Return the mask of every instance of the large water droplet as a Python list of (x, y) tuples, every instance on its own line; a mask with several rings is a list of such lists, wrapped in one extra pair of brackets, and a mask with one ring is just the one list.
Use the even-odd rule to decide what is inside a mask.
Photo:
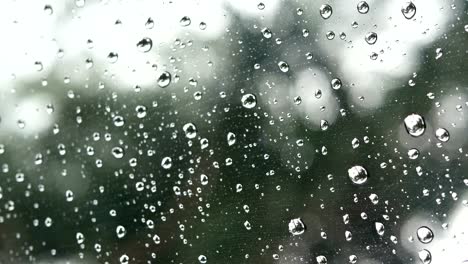
[(327, 4), (325, 4), (320, 7), (320, 14), (323, 19), (327, 19), (332, 15), (333, 11), (331, 6)]
[(402, 13), (406, 19), (410, 19), (413, 18), (416, 13), (416, 6), (411, 2), (407, 2), (401, 7), (401, 11)]
[(331, 83), (331, 87), (336, 90), (340, 89), (342, 85), (342, 83), (340, 79), (339, 78), (336, 78), (332, 79)]
[(196, 126), (192, 123), (188, 123), (183, 126), (183, 131), (184, 131), (187, 138), (191, 139), (195, 138), (197, 134), (197, 130)]
[(284, 62), (285, 61), (280, 61), (278, 64), (279, 69), (283, 72), (287, 72), (289, 71), (289, 67), (288, 63)]
[(364, 14), (368, 13), (369, 9), (369, 6), (367, 2), (363, 1), (362, 1), (358, 3), (357, 8), (358, 12), (362, 14)]
[(189, 26), (191, 23), (191, 19), (187, 16), (183, 16), (185, 17), (182, 17), (180, 21), (180, 25), (184, 27)]
[(417, 236), (420, 242), (425, 244), (429, 243), (433, 240), (434, 236), (433, 232), (432, 231), (429, 227), (425, 226), (421, 226), (423, 227), (418, 228), (417, 232)]
[(418, 114), (409, 114), (404, 120), (404, 124), (406, 129), (408, 133), (409, 134), (414, 137), (418, 137), (422, 135), (425, 131), (426, 127), (423, 117)]
[(124, 154), (124, 150), (120, 147), (113, 147), (111, 153), (112, 151), (112, 154), (115, 158), (119, 159), (123, 158)]
[(385, 231), (385, 229), (384, 225), (380, 222), (375, 222), (375, 228), (376, 230), (378, 235), (383, 236)]
[(306, 228), (303, 222), (300, 218), (294, 218), (296, 219), (291, 219), (288, 225), (289, 231), (291, 234), (296, 235), (300, 235), (304, 233)]
[(242, 96), (241, 100), (242, 106), (248, 109), (254, 108), (255, 107), (257, 102), (256, 97), (255, 95), (251, 94), (246, 94)]
[(364, 184), (367, 180), (368, 176), (367, 170), (363, 167), (359, 165), (356, 165), (348, 169), (348, 175), (351, 180), (354, 184), (360, 185)]
[(365, 41), (370, 45), (372, 45), (376, 43), (377, 39), (377, 33), (373, 32), (368, 32), (370, 33), (367, 33), (365, 37)]
[(149, 38), (146, 37), (142, 39), (137, 43), (137, 47), (139, 51), (144, 52), (149, 52), (152, 48), (152, 44), (153, 46), (152, 40)]
[(272, 37), (272, 33), (270, 29), (268, 28), (263, 28), (261, 32), (262, 32), (263, 36), (268, 39)]
[(322, 255), (316, 257), (317, 264), (327, 264), (328, 262), (326, 257)]
[(108, 61), (111, 63), (116, 63), (118, 60), (118, 53), (114, 52), (110, 52), (107, 57)]
[(158, 78), (157, 82), (160, 87), (163, 88), (167, 87), (171, 82), (171, 74), (169, 72), (165, 71), (161, 73), (161, 74)]
[(161, 166), (165, 169), (170, 169), (172, 166), (172, 159), (169, 157), (164, 157), (161, 162)]

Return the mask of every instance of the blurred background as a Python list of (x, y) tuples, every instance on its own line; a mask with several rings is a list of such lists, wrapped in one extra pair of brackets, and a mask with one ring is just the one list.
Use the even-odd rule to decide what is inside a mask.
[[(0, 263), (399, 263), (468, 263), (468, 176), (467, 131), (468, 87), (468, 4), (462, 0), (369, 1), (193, 0), (126, 1), (96, 0), (5, 0), (0, 11), (0, 33), (5, 37), (0, 46)], [(411, 136), (404, 118), (417, 113), (424, 122), (421, 136)], [(363, 167), (363, 184), (353, 183), (350, 168)]]

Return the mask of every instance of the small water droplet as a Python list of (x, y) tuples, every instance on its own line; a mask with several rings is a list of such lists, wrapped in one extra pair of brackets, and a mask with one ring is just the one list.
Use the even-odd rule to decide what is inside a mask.
[(326, 257), (322, 255), (316, 257), (317, 264), (327, 264), (328, 262)]
[(264, 10), (265, 6), (265, 4), (261, 2), (257, 5), (257, 8), (260, 10)]
[(165, 169), (170, 169), (172, 166), (172, 159), (169, 157), (164, 157), (161, 162), (161, 166)]
[(442, 57), (443, 55), (443, 50), (441, 48), (437, 48), (436, 51), (436, 56), (435, 58), (436, 60)]
[(120, 147), (116, 147), (112, 148), (111, 152), (113, 156), (117, 159), (119, 159), (123, 158), (124, 154), (124, 150)]
[(235, 144), (236, 140), (236, 135), (234, 133), (230, 132), (228, 132), (227, 137), (227, 141), (229, 146), (231, 146)]
[(207, 263), (207, 257), (204, 255), (199, 255), (198, 260), (201, 264), (203, 264)]

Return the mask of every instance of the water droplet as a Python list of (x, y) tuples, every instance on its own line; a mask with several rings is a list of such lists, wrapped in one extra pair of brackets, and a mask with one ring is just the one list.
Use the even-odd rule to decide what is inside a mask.
[(340, 89), (342, 85), (342, 83), (340, 79), (339, 78), (336, 78), (332, 79), (331, 83), (331, 87), (336, 90)]
[(231, 146), (235, 144), (236, 140), (236, 135), (234, 133), (230, 132), (228, 132), (227, 137), (227, 141), (229, 146)]
[(403, 15), (406, 19), (410, 19), (413, 18), (416, 13), (416, 6), (411, 2), (407, 2), (401, 7), (401, 11)]
[(423, 117), (418, 114), (409, 114), (404, 120), (404, 124), (406, 129), (408, 133), (409, 134), (414, 137), (418, 137), (422, 135), (425, 131), (426, 127)]
[(148, 29), (152, 29), (154, 26), (154, 21), (150, 16), (145, 23), (145, 27)]
[(264, 3), (260, 2), (257, 6), (258, 9), (260, 10), (264, 10), (265, 6)]
[(207, 263), (207, 257), (204, 255), (199, 255), (198, 260), (199, 262), (203, 264)]
[(323, 19), (328, 19), (332, 15), (333, 11), (331, 6), (327, 4), (325, 4), (320, 7), (320, 14)]
[(385, 229), (384, 225), (380, 222), (375, 222), (375, 228), (376, 230), (378, 235), (383, 236), (385, 231)]
[(326, 38), (329, 40), (333, 40), (335, 38), (335, 34), (334, 31), (327, 31), (326, 34)]
[(180, 21), (180, 25), (184, 27), (189, 26), (191, 23), (191, 19), (187, 16), (183, 16), (185, 17), (182, 17)]
[(411, 148), (413, 149), (408, 150), (408, 157), (413, 160), (418, 158), (419, 154), (419, 150), (415, 148)]
[(367, 180), (368, 176), (367, 170), (363, 167), (359, 165), (356, 165), (348, 169), (348, 175), (351, 180), (354, 184), (360, 185), (364, 184)]
[(369, 6), (367, 2), (363, 1), (362, 1), (358, 3), (357, 8), (358, 12), (362, 14), (364, 14), (368, 13), (369, 9)]
[(45, 5), (44, 7), (44, 11), (47, 15), (51, 15), (53, 14), (53, 10), (52, 6), (49, 5)]
[(200, 30), (205, 30), (207, 28), (207, 24), (204, 22), (200, 22), (199, 27)]
[(296, 219), (291, 219), (288, 225), (289, 231), (292, 235), (300, 235), (304, 233), (306, 228), (303, 222), (300, 218), (294, 218)]
[(327, 264), (328, 262), (327, 263), (327, 258), (325, 256), (321, 255), (316, 257), (317, 264)]
[(171, 74), (169, 72), (165, 71), (161, 73), (161, 74), (158, 78), (157, 82), (160, 87), (163, 88), (167, 87), (171, 82)]
[(285, 73), (289, 71), (289, 67), (288, 63), (284, 62), (285, 61), (280, 61), (278, 64), (279, 69), (283, 72)]
[(442, 142), (446, 142), (449, 141), (450, 137), (450, 135), (448, 131), (444, 128), (439, 128), (435, 131), (435, 135), (438, 140)]
[(433, 240), (434, 236), (433, 232), (432, 231), (429, 227), (425, 226), (421, 226), (417, 231), (417, 236), (420, 242), (426, 244), (430, 243)]
[(77, 232), (76, 235), (76, 239), (78, 244), (82, 244), (84, 242), (85, 238), (83, 234), (79, 232)]
[(329, 125), (328, 121), (326, 120), (321, 120), (320, 123), (320, 127), (322, 131), (326, 131), (328, 129)]
[(172, 159), (169, 157), (164, 157), (161, 162), (161, 166), (165, 169), (170, 169), (172, 166)]
[(432, 257), (430, 251), (426, 250), (427, 249), (423, 249), (418, 252), (418, 256), (422, 263), (425, 264), (430, 264), (432, 260)]
[(126, 235), (126, 231), (125, 227), (121, 226), (123, 225), (118, 225), (116, 228), (116, 234), (118, 238), (122, 238)]
[(255, 95), (251, 94), (246, 94), (242, 96), (241, 100), (242, 106), (248, 109), (254, 108), (255, 107), (257, 102), (256, 97)]
[(441, 48), (437, 48), (436, 51), (436, 56), (435, 58), (436, 60), (442, 57), (443, 55), (443, 50)]
[(112, 148), (111, 152), (114, 157), (118, 159), (119, 159), (123, 158), (124, 154), (124, 150), (120, 147), (116, 147)]
[(196, 126), (192, 123), (188, 123), (183, 126), (183, 131), (185, 132), (185, 136), (190, 139), (191, 139), (195, 138), (197, 134), (197, 130)]
[(111, 63), (116, 63), (118, 60), (118, 53), (114, 52), (110, 52), (107, 57), (108, 61)]
[(140, 52), (149, 52), (152, 48), (152, 46), (153, 44), (151, 39), (147, 37), (146, 37), (142, 39), (137, 43), (137, 47)]
[(208, 183), (208, 176), (204, 174), (201, 174), (200, 177), (200, 181), (202, 185), (207, 185)]
[(155, 244), (160, 244), (161, 240), (159, 236), (156, 234), (153, 236), (153, 240)]
[(74, 193), (70, 190), (67, 190), (65, 193), (66, 201), (69, 202), (73, 201), (74, 197)]
[(302, 102), (302, 98), (299, 96), (297, 96), (293, 98), (294, 104), (296, 105), (300, 105)]
[(370, 45), (372, 45), (376, 43), (377, 39), (377, 33), (373, 32), (368, 32), (370, 33), (367, 33), (365, 37), (365, 41)]
[(119, 260), (121, 264), (128, 264), (129, 262), (129, 257), (125, 254), (124, 254), (120, 256)]
[(261, 32), (262, 32), (263, 36), (264, 37), (268, 39), (270, 39), (272, 37), (272, 33), (270, 29), (268, 28), (263, 28)]
[(118, 115), (113, 117), (113, 122), (116, 127), (122, 127), (125, 123), (125, 121), (123, 117)]

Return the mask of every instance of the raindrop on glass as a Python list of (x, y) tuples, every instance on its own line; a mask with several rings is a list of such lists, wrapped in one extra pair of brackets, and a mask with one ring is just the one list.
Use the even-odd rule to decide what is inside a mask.
[(362, 14), (364, 14), (368, 13), (369, 9), (369, 6), (367, 2), (363, 1), (362, 1), (358, 3), (357, 8), (358, 12)]
[(406, 130), (410, 135), (414, 137), (418, 137), (422, 135), (425, 131), (426, 127), (423, 117), (418, 114), (410, 114), (404, 119), (404, 123)]
[(306, 228), (303, 222), (300, 218), (294, 218), (296, 219), (291, 219), (288, 225), (289, 231), (292, 235), (300, 235), (304, 233)]
[(289, 71), (289, 67), (288, 63), (284, 62), (285, 61), (280, 61), (278, 64), (279, 69), (283, 72), (285, 72), (285, 73)]
[(401, 7), (401, 11), (403, 15), (406, 19), (410, 19), (414, 17), (416, 13), (416, 6), (411, 2), (407, 2)]
[(434, 236), (434, 235), (431, 229), (426, 226), (421, 226), (423, 227), (418, 228), (417, 232), (417, 236), (420, 242), (425, 244), (429, 243), (433, 240)]
[(179, 22), (181, 26), (185, 27), (190, 25), (191, 23), (191, 19), (187, 16), (185, 16), (181, 18), (180, 22)]
[(328, 19), (332, 15), (333, 11), (331, 6), (327, 4), (325, 4), (321, 6), (319, 11), (322, 18), (324, 19)]
[(255, 95), (251, 94), (246, 94), (242, 96), (241, 101), (243, 107), (249, 109), (253, 108), (255, 107), (257, 102), (256, 97)]
[(367, 170), (363, 167), (358, 165), (356, 165), (348, 169), (348, 175), (351, 180), (354, 184), (360, 185), (364, 184), (367, 180), (368, 176)]
[(377, 39), (377, 33), (373, 32), (368, 32), (370, 33), (367, 33), (365, 37), (365, 41), (370, 45), (372, 45), (376, 43)]
[(449, 141), (450, 137), (450, 135), (448, 131), (444, 128), (439, 128), (435, 131), (435, 135), (438, 140), (442, 142), (446, 142)]
[(158, 78), (157, 82), (159, 86), (159, 87), (164, 88), (168, 86), (171, 82), (171, 74), (169, 72), (165, 71), (161, 73), (161, 74)]
[(196, 126), (192, 123), (188, 123), (183, 126), (183, 131), (185, 132), (185, 136), (190, 139), (191, 139), (195, 138), (197, 134), (197, 130)]
[(137, 43), (137, 47), (140, 52), (149, 52), (152, 48), (152, 44), (153, 46), (152, 40), (149, 38), (146, 37), (142, 39)]

